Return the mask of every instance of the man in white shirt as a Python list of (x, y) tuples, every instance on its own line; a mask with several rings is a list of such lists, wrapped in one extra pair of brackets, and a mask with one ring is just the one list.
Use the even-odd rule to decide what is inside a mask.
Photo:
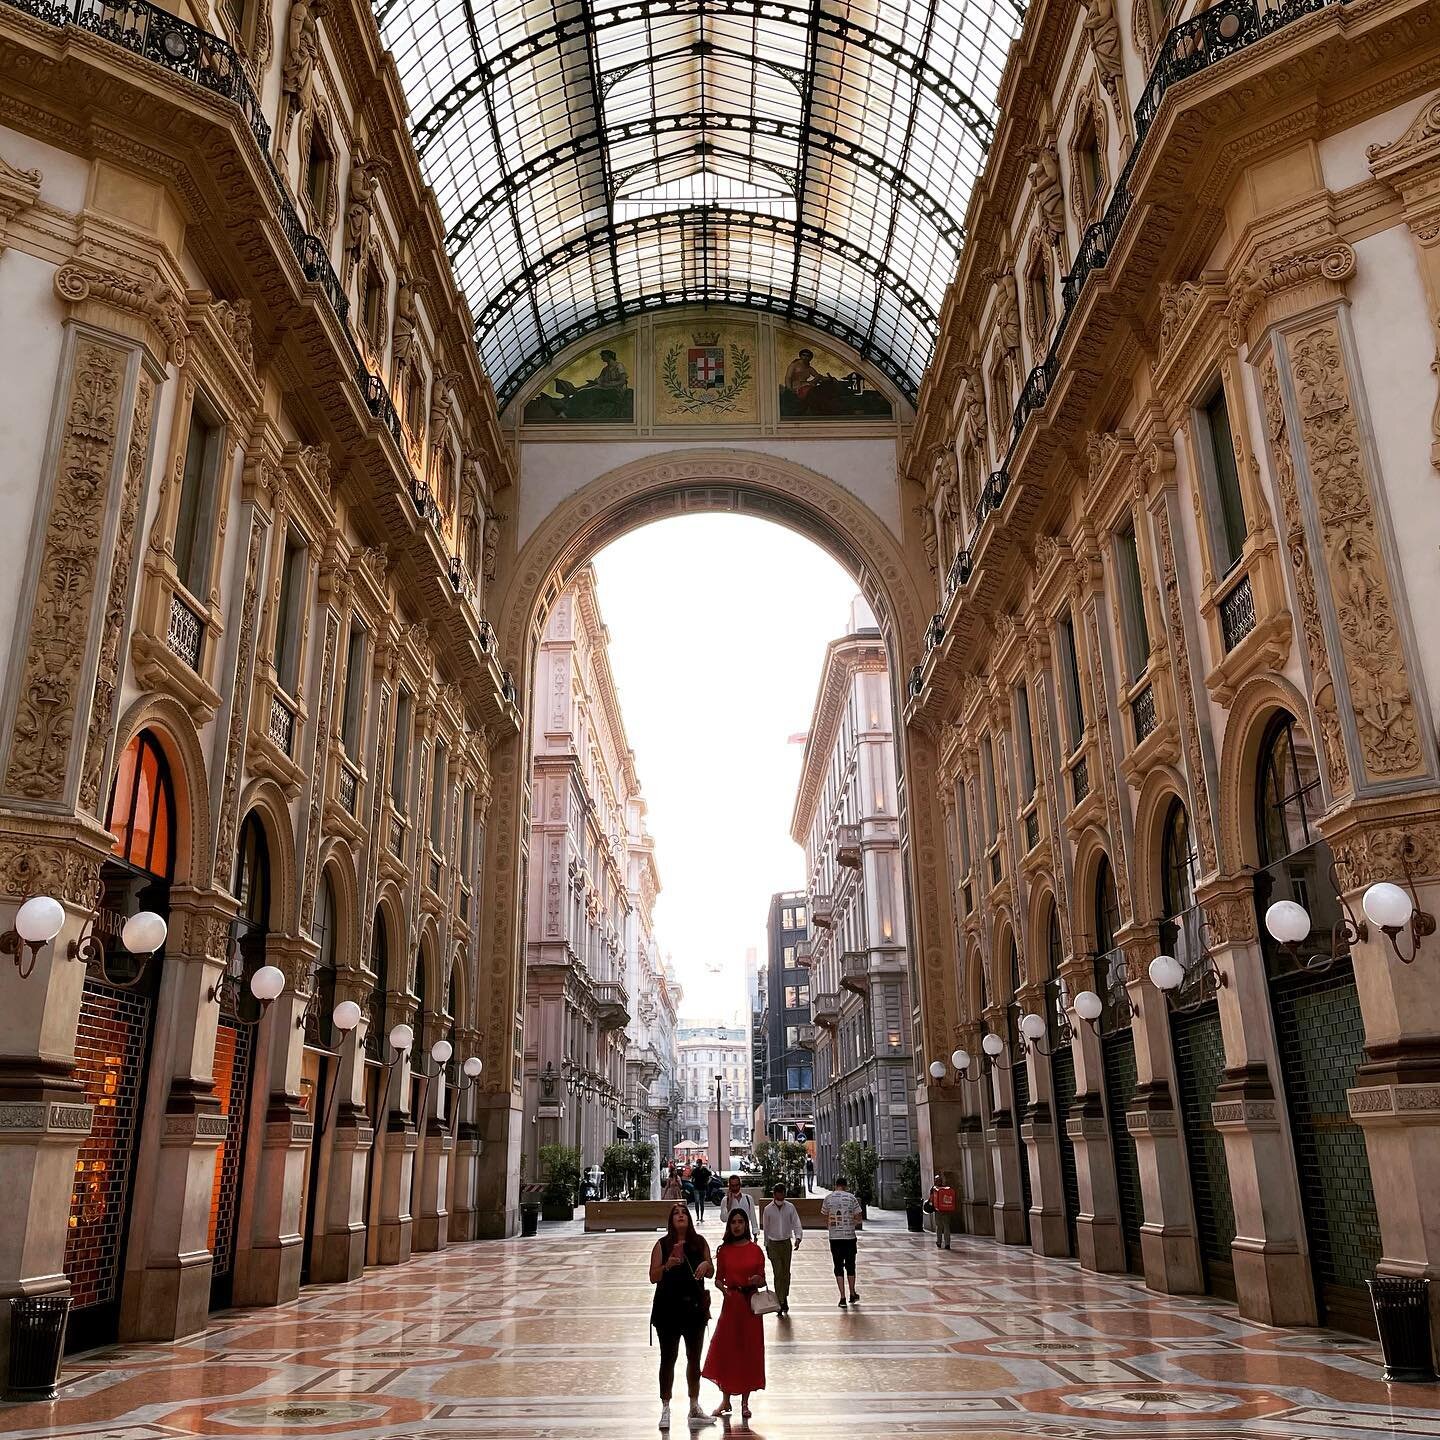
[(740, 1174), (732, 1173), (727, 1182), (727, 1187), (721, 1198), (719, 1209), (722, 1229), (728, 1222), (729, 1215), (733, 1209), (744, 1209), (749, 1222), (751, 1238), (759, 1240), (759, 1227), (753, 1199), (742, 1192)]
[(834, 1187), (822, 1203), (821, 1210), (827, 1221), (834, 1271), (840, 1296), (838, 1308), (847, 1308), (846, 1287), (847, 1273), (849, 1282), (849, 1304), (859, 1303), (855, 1284), (857, 1223), (862, 1219), (862, 1204), (848, 1189), (848, 1181), (841, 1174), (833, 1182)]
[(803, 1237), (802, 1225), (796, 1208), (787, 1198), (786, 1185), (778, 1184), (774, 1187), (772, 1203), (766, 1206), (763, 1213), (763, 1227), (765, 1248), (771, 1264), (773, 1289), (783, 1317), (788, 1315), (788, 1296), (791, 1278), (791, 1263), (794, 1250), (798, 1250)]

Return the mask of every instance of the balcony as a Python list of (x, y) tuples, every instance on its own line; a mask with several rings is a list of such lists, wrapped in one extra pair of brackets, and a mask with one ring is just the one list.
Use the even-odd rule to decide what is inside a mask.
[(834, 1030), (838, 1025), (840, 998), (837, 991), (827, 991), (815, 995), (812, 1001), (812, 1016), (815, 1024)]
[(857, 824), (847, 824), (837, 827), (836, 836), (836, 860), (839, 865), (846, 868), (857, 870), (861, 868), (861, 827)]
[(869, 958), (865, 951), (845, 951), (841, 957), (841, 986), (857, 994), (868, 994), (870, 987)]
[(639, 1083), (646, 1088), (661, 1075), (662, 1068), (659, 1055), (653, 1045), (638, 1046), (633, 1044), (627, 1047), (625, 1059), (627, 1067), (634, 1067), (638, 1072)]
[(810, 898), (810, 913), (812, 924), (818, 928), (829, 929), (833, 927), (836, 908), (833, 895), (818, 896), (812, 894)]
[(595, 982), (593, 987), (596, 1007), (597, 1023), (602, 1031), (622, 1029), (629, 1023), (628, 998), (624, 985), (618, 981)]
[(814, 961), (814, 941), (808, 938), (799, 942), (796, 947), (796, 963), (799, 967), (807, 969), (812, 968)]
[(798, 1026), (798, 1036), (799, 1044), (802, 1049), (813, 1050), (816, 1044), (818, 1027), (812, 1022)]

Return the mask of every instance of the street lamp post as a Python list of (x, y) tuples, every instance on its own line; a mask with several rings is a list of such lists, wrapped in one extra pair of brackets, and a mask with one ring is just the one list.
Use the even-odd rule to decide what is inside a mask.
[(722, 1075), (715, 1074), (715, 1107), (716, 1121), (714, 1133), (714, 1147), (715, 1153), (712, 1159), (713, 1165), (718, 1167), (721, 1160), (721, 1130), (722, 1124), (721, 1093)]

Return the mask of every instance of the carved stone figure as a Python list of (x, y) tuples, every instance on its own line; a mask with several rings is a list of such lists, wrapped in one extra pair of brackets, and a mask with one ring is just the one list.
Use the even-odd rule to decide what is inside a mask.
[(403, 268), (398, 275), (392, 336), (392, 354), (397, 367), (406, 365), (412, 356), (416, 326), (416, 305), (415, 288), (408, 271)]
[(1065, 220), (1065, 206), (1059, 157), (1052, 143), (1048, 142), (1034, 147), (1028, 152), (1031, 163), (1028, 178), (1035, 193), (1041, 225), (1052, 244), (1058, 244), (1064, 232)]
[(327, 13), (328, 0), (294, 0), (287, 24), (286, 51), (282, 73), (283, 89), (288, 96), (293, 97), (292, 110), (307, 108), (311, 95), (314, 71), (320, 52), (318, 21)]
[(996, 286), (994, 314), (994, 324), (1004, 350), (1011, 356), (1018, 352), (1020, 340), (1020, 316), (1017, 284), (1013, 271), (1006, 266), (991, 273)]
[(915, 514), (922, 520), (922, 544), (924, 548), (930, 573), (934, 575), (938, 573), (938, 535), (933, 507), (928, 505), (914, 507)]
[(1117, 94), (1122, 62), (1121, 57), (1121, 36), (1112, 0), (1083, 0), (1087, 13), (1084, 26), (1096, 59), (1097, 70), (1106, 89), (1114, 99)]
[(495, 515), (487, 515), (484, 525), (483, 558), (483, 578), (488, 582), (494, 582), (498, 572), (498, 553), (500, 538), (500, 528), (499, 517)]
[(351, 168), (345, 216), (344, 248), (351, 260), (356, 263), (363, 257), (369, 246), (373, 228), (374, 207), (384, 163), (377, 160), (362, 161), (357, 157)]

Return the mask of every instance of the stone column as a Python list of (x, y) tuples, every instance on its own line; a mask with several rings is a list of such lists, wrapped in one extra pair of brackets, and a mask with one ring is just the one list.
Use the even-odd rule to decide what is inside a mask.
[(303, 1256), (302, 1201), (305, 1167), (309, 1164), (315, 1121), (302, 1107), (300, 1086), (303, 1046), (301, 1023), (310, 997), (306, 993), (315, 947), (310, 941), (270, 936), (266, 959), (286, 972), (286, 988), (262, 1020), (257, 1038), (254, 1118), (242, 1192), (241, 1233), (248, 1238), (235, 1255), (234, 1303), (238, 1305), (275, 1305), (298, 1296)]
[[(1100, 1035), (1074, 1013), (1073, 1007), (1067, 1012), (1074, 1033), (1071, 1044), (1076, 1073), (1076, 1100), (1067, 1121), (1067, 1131), (1075, 1150), (1080, 1209), (1077, 1218), (1077, 1247), (1082, 1268), (1109, 1273), (1123, 1273), (1127, 1268), (1113, 1151), (1104, 1099), (1103, 1065)], [(1086, 958), (1074, 957), (1062, 966), (1061, 973), (1069, 996), (1094, 987), (1092, 967)]]
[[(916, 1085), (915, 1102), (923, 1185), (937, 1172), (945, 1172), (958, 1189), (963, 1191), (960, 1134), (964, 1120), (963, 1099), (957, 1087), (926, 1081)], [(948, 1067), (948, 1057), (943, 1057)]]
[[(983, 1133), (988, 1153), (992, 1182), (991, 1208), (994, 1216), (994, 1235), (1005, 1244), (1027, 1244), (1026, 1222), (1019, 1167), (1025, 1160), (1014, 1108), (1014, 1089), (1010, 1071), (996, 1064), (981, 1085), (984, 1125)], [(986, 1016), (993, 1033), (1004, 1034), (1004, 1010), (993, 1006)], [(983, 1051), (978, 1047), (970, 1052), (974, 1057), (972, 1070), (985, 1064)]]
[[(1030, 1216), (1032, 1248), (1039, 1254), (1054, 1256), (1070, 1255), (1060, 1158), (1055, 1132), (1053, 1078), (1048, 1058), (1031, 1045), (1025, 1058), (1013, 1057), (1013, 1063), (1027, 1065), (1031, 1101), (1027, 1113), (1018, 1120), (1024, 1160), (1029, 1164), (1032, 1200)], [(1044, 983), (1031, 981), (1018, 993), (1022, 1013), (1044, 1014), (1046, 1001)]]
[(218, 1146), (224, 1144), (228, 1122), (214, 1093), (213, 1075), (218, 1006), (210, 997), (224, 970), (233, 902), (217, 894), (178, 887), (171, 894), (170, 927), (157, 1012), (157, 1040), (166, 1036), (168, 1053), (156, 1071), (168, 1081), (161, 1127), (147, 1126), (137, 1164), (134, 1193), (149, 1197), (149, 1203), (135, 1207), (130, 1218), (130, 1260), (122, 1297), (120, 1333), (130, 1339), (170, 1339), (202, 1330), (209, 1310), (213, 1258), (209, 1249), (209, 1220)]
[(1276, 1094), (1271, 1077), (1280, 1062), (1274, 1052), (1268, 979), (1256, 929), (1254, 898), (1248, 875), (1220, 879), (1196, 897), (1205, 910), (1213, 943), (1211, 955), (1226, 980), (1217, 995), (1226, 1059), (1225, 1076), (1211, 1109), (1214, 1126), (1223, 1136), (1237, 1234), (1231, 1246), (1237, 1301), (1242, 1314), (1271, 1325), (1315, 1325), (1318, 1317), (1313, 1277), (1305, 1246), (1299, 1182), (1283, 1103)]
[(0, 682), (0, 930), (8, 931), (21, 901), (48, 894), (67, 909), (61, 932), (34, 957), (34, 971), (23, 979), (11, 965), (31, 962), (27, 948), (0, 959), (6, 973), (0, 1023), (0, 1197), (0, 1375), (8, 1369), (9, 1304), (12, 1295), (65, 1293), (64, 1257), (78, 1149), (89, 1132), (92, 1113), (74, 1071), (85, 965), (67, 955), (92, 908), (101, 863), (114, 842), (96, 821), (107, 794), (124, 626), (106, 623), (107, 615), (131, 611), (136, 529), (149, 469), (154, 403), (168, 350), (161, 326), (180, 344), (183, 308), (162, 283), (132, 307), (128, 291), (89, 265), (71, 264), (55, 272), (56, 297), (68, 309), (43, 472), (20, 479), (34, 488), (7, 511), (9, 522), (29, 532), (28, 563), (14, 624), (8, 671)]
[[(454, 1242), (474, 1240), (476, 1219), (475, 1199), (478, 1180), (478, 1167), (481, 1150), (479, 1131), (473, 1120), (477, 1095), (475, 1084), (461, 1080), (466, 1088), (452, 1094), (452, 1104), (456, 1107), (455, 1144), (450, 1163), (449, 1224), (449, 1239)], [(456, 1027), (457, 1056), (463, 1065), (463, 1059), (480, 1051), (480, 1033), (474, 1029)]]
[[(985, 1135), (983, 1092), (988, 1082), (981, 1080), (961, 1081), (959, 1088), (960, 1119), (957, 1139), (960, 1164), (960, 1207), (966, 1231), (971, 1234), (995, 1235), (995, 1221), (992, 1206), (993, 1183)], [(960, 1028), (958, 1043), (974, 1057), (980, 1056), (980, 1028), (978, 1024), (969, 1024)], [(972, 1073), (978, 1066), (978, 1058), (972, 1061)]]
[(357, 1028), (342, 1040), (331, 1081), (331, 1092), (321, 1097), (322, 1110), (315, 1122), (324, 1127), (323, 1194), (320, 1210), (320, 1232), (314, 1239), (310, 1273), (316, 1282), (342, 1282), (357, 1278), (364, 1270), (367, 1220), (364, 1211), (366, 1170), (375, 1135), (373, 1119), (365, 1111), (365, 1047), (370, 1020), (365, 1008), (371, 987), (359, 972), (346, 972), (336, 977), (335, 1003), (350, 999), (361, 1006), (362, 1017)]
[(1135, 1011), (1132, 1022), (1137, 1072), (1136, 1096), (1125, 1118), (1136, 1145), (1145, 1217), (1141, 1227), (1141, 1250), (1147, 1287), (1167, 1293), (1204, 1293), (1204, 1269), (1195, 1228), (1186, 1157), (1173, 1099), (1170, 1033), (1166, 999), (1140, 977), (1157, 950), (1151, 931), (1130, 927), (1117, 938), (1126, 952), (1130, 978), (1126, 988)]
[[(441, 1084), (438, 1076), (432, 1076), (423, 1087), (425, 1114), (416, 1117), (418, 1141), (415, 1163), (419, 1168), (412, 1228), (412, 1250), (431, 1251), (445, 1248), (448, 1235), (449, 1166), (455, 1143), (448, 1120), (441, 1116)], [(437, 1015), (428, 1021), (423, 1037), (416, 1038), (428, 1073), (437, 1067), (429, 1055), (429, 1046), (440, 1037), (441, 1023)], [(452, 1104), (456, 1094), (447, 1086), (447, 1098)]]
[[(410, 1056), (405, 1056), (386, 1071), (380, 1118), (377, 1123), (377, 1239), (376, 1256), (379, 1264), (397, 1264), (409, 1260), (413, 1246), (413, 1221), (411, 1201), (419, 1133), (410, 1112)], [(410, 995), (390, 993), (386, 1012), (392, 1026), (402, 1022), (413, 1025), (415, 1001)], [(423, 1041), (418, 1034), (414, 1043), (418, 1049)]]
[(515, 1235), (519, 1228), (520, 1157), (523, 1143), (528, 1150), (528, 1141), (522, 1141), (522, 1113), (518, 1094), (481, 1091), (476, 1098), (475, 1120), (482, 1154), (476, 1191), (477, 1235), (488, 1239)]

